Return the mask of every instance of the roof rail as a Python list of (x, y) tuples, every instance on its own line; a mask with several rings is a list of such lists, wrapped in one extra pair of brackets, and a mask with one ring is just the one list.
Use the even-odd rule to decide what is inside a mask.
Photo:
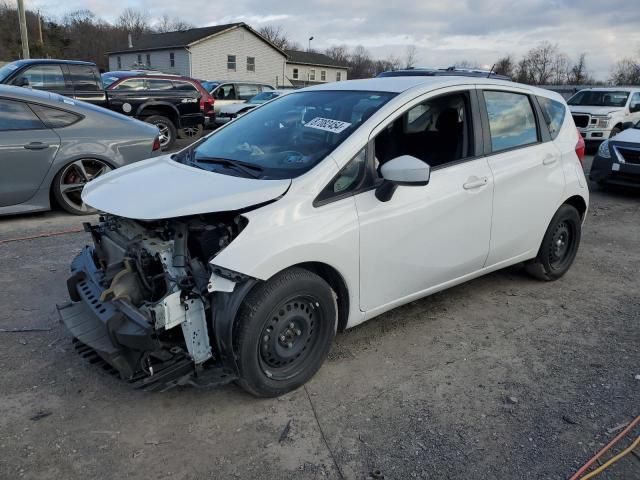
[(445, 69), (425, 68), (411, 68), (381, 72), (377, 77), (417, 76), (460, 76), (479, 77), (506, 80), (511, 81), (510, 77), (488, 70), (473, 68), (462, 68), (451, 66)]

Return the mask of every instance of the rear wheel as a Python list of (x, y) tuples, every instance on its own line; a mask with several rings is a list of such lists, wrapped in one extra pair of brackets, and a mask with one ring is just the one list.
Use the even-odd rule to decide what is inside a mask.
[(155, 125), (159, 131), (159, 139), (162, 150), (166, 150), (172, 147), (176, 140), (177, 136), (176, 127), (170, 119), (166, 117), (158, 115), (152, 115), (144, 119), (145, 122)]
[(103, 174), (112, 170), (112, 167), (104, 161), (96, 159), (79, 159), (67, 165), (55, 176), (52, 187), (54, 197), (57, 203), (65, 210), (70, 213), (78, 215), (95, 214), (96, 210), (88, 206), (82, 201), (81, 194), (85, 184)]
[(178, 130), (178, 137), (182, 139), (189, 139), (193, 141), (199, 139), (202, 135), (205, 127), (201, 124), (199, 125), (190, 127), (186, 127)]
[(527, 272), (541, 280), (550, 281), (558, 279), (568, 271), (576, 256), (581, 237), (581, 219), (577, 210), (572, 205), (564, 204), (558, 210), (551, 221), (545, 234), (537, 257), (526, 265)]
[(304, 269), (295, 267), (278, 274), (268, 281), (255, 288), (247, 297), (239, 313), (234, 342), (237, 354), (240, 373), (239, 385), (254, 396), (273, 397), (281, 395), (301, 386), (317, 372), (329, 351), (337, 327), (337, 305), (331, 288), (321, 277)]

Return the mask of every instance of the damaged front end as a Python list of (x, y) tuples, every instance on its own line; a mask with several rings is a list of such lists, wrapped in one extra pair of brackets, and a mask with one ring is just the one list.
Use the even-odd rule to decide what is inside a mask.
[(245, 294), (256, 283), (255, 279), (214, 266), (209, 262), (246, 227), (246, 219), (240, 214), (231, 212), (146, 222), (109, 215), (102, 216), (98, 225), (85, 224), (85, 228), (92, 236), (94, 245), (85, 247), (71, 264), (71, 275), (67, 283), (71, 302), (58, 307), (59, 316), (74, 337), (79, 352), (100, 359), (135, 387), (164, 391), (178, 385), (221, 385), (237, 378), (237, 369), (232, 349), (233, 320)]

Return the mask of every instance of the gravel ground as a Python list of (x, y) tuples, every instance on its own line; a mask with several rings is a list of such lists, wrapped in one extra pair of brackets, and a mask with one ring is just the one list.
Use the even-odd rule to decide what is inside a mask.
[[(232, 385), (219, 389), (181, 389), (158, 395), (134, 391), (80, 359), (72, 350), (69, 337), (53, 315), (54, 304), (68, 301), (65, 284), (70, 259), (89, 240), (84, 232), (2, 243), (7, 239), (77, 228), (86, 220), (56, 212), (0, 219), (0, 328), (45, 328), (49, 330), (24, 333), (0, 333), (0, 478), (64, 479), (159, 478), (184, 479), (220, 478), (387, 479), (482, 479), (567, 478), (615, 434), (608, 430), (640, 415), (640, 356), (638, 348), (640, 337), (640, 192), (594, 190), (579, 254), (570, 272), (554, 284), (532, 280), (518, 268), (506, 269), (400, 308), (338, 336), (328, 361), (306, 387), (278, 399), (256, 400)], [(599, 478), (614, 479), (640, 478), (640, 461), (630, 455)]]

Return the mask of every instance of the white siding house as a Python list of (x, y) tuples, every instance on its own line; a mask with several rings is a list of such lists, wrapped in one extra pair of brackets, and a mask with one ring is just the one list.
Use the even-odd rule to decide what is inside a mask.
[(285, 50), (288, 57), (286, 69), (286, 73), (287, 85), (296, 86), (296, 87), (336, 81), (342, 81), (347, 80), (348, 69), (345, 64), (338, 62), (323, 54), (315, 52), (307, 52), (301, 51)]
[(235, 23), (180, 31), (145, 35), (133, 41), (131, 46), (109, 53), (109, 70), (124, 70), (143, 67), (168, 73), (174, 73), (205, 80), (237, 80), (265, 82), (274, 85), (282, 85), (285, 76), (286, 54), (261, 36), (245, 23)]

